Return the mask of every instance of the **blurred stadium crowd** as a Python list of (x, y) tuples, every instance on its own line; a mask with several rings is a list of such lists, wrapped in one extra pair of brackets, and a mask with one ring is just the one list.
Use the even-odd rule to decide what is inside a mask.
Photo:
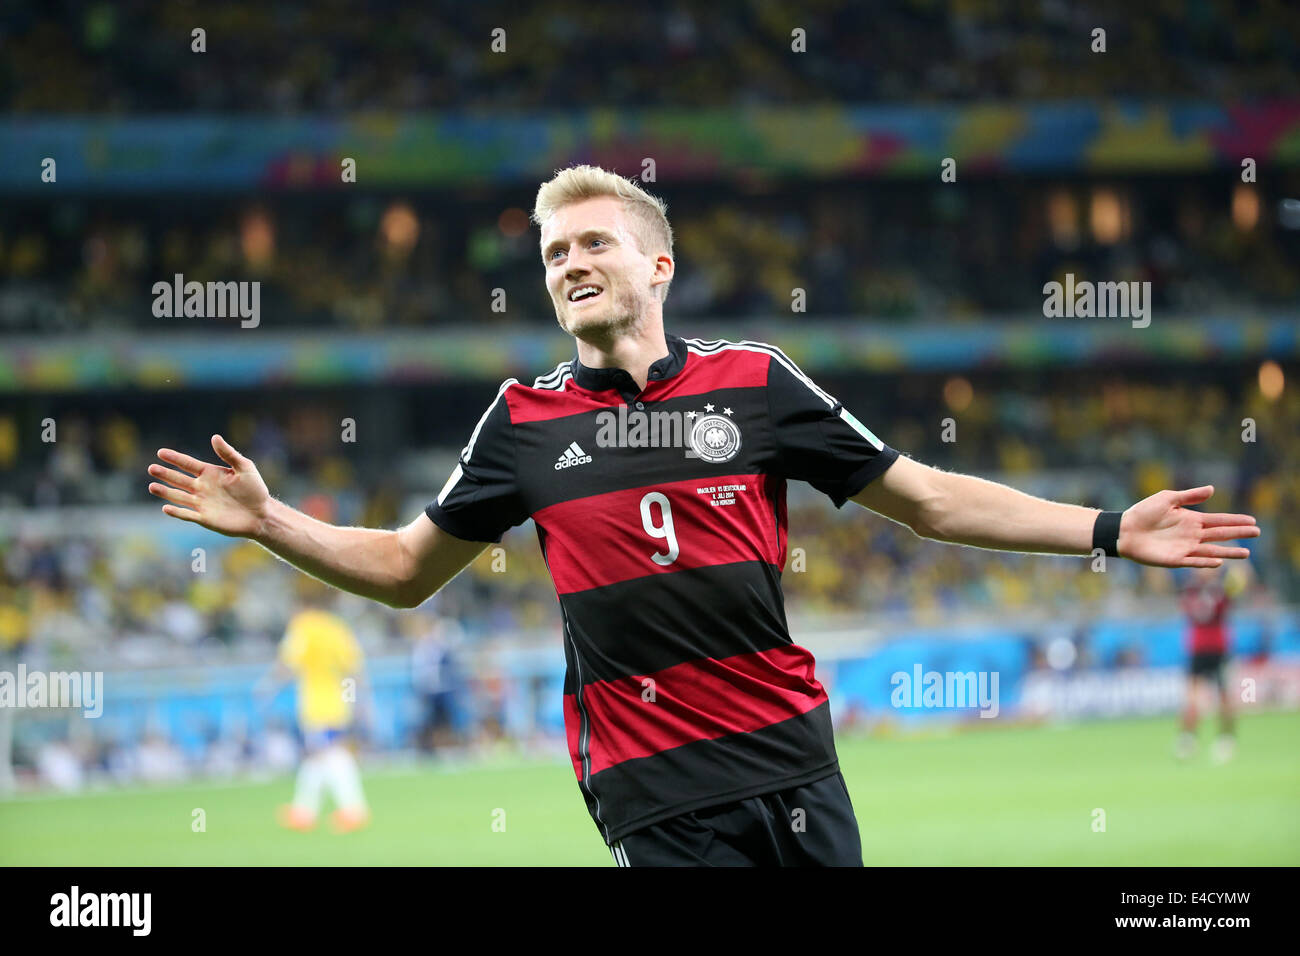
[[(939, 184), (818, 183), (799, 191), (744, 192), (734, 184), (703, 190), (663, 189), (676, 235), (677, 273), (667, 307), (674, 316), (748, 317), (790, 313), (793, 289), (806, 290), (806, 315), (957, 319), (993, 312), (1042, 313), (1044, 284), (1072, 272), (1078, 280), (1151, 281), (1152, 307), (1161, 314), (1294, 304), (1300, 296), (1300, 211), (1281, 201), (1292, 183), (1280, 172), (1265, 186), (1224, 184), (1221, 175), (1087, 183), (999, 179), (963, 185), (961, 191)], [(489, 201), (318, 196), (240, 202), (221, 197), (163, 204), (105, 200), (15, 201), (0, 209), (0, 332), (145, 329), (223, 333), (239, 324), (154, 316), (151, 288), (181, 272), (188, 281), (260, 280), (262, 328), (327, 327), (361, 330), (442, 326), (469, 321), (554, 322), (544, 286), (536, 229), (526, 219), (532, 196), (501, 190)], [(506, 312), (491, 310), (496, 288), (506, 290)]]
[[(677, 104), (694, 108), (851, 101), (957, 101), (974, 98), (1042, 99), (1125, 95), (1230, 98), (1296, 95), (1300, 9), (1285, 0), (1162, 0), (1140, 4), (1054, 0), (999, 0), (995, 2), (916, 0), (891, 6), (820, 1), (702, 4), (674, 2), (661, 7), (591, 6), (579, 10), (552, 1), (515, 9), (495, 4), (460, 5), (454, 11), (387, 0), (358, 8), (336, 1), (303, 5), (239, 0), (210, 5), (13, 0), (5, 5), (0, 42), (8, 52), (0, 63), (0, 103), (13, 112), (295, 111), (565, 108), (580, 100), (617, 108)], [(494, 55), (487, 46), (495, 27), (505, 27), (510, 57)], [(191, 29), (207, 30), (207, 49), (201, 59), (191, 52)], [(1107, 54), (1091, 53), (1092, 30), (1107, 29)], [(807, 30), (806, 53), (791, 53), (793, 28)]]

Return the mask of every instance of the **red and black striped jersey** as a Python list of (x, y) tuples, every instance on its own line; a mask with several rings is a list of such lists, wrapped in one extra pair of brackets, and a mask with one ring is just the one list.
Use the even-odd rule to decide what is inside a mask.
[(1192, 653), (1227, 653), (1226, 616), (1232, 601), (1221, 583), (1216, 581), (1210, 584), (1192, 583), (1182, 592), (1181, 603), (1189, 622), (1188, 644)]
[(652, 365), (643, 391), (625, 370), (587, 368), (576, 357), (528, 386), (507, 379), (475, 428), (450, 478), (425, 513), (440, 527), (463, 540), (492, 541), (531, 517), (561, 604), (566, 662), (564, 713), (572, 764), (591, 813), (607, 843), (670, 816), (814, 781), (838, 771), (827, 694), (814, 675), (814, 659), (788, 633), (781, 582), (786, 559), (786, 481), (806, 480), (840, 506), (888, 468), (898, 456), (775, 347), (761, 343), (689, 340), (667, 335), (669, 354)]

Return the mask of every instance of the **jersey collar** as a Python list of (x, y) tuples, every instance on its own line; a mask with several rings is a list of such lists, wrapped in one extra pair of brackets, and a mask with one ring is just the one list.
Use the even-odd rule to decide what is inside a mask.
[[(615, 389), (625, 396), (635, 397), (640, 391), (631, 375), (621, 368), (592, 368), (584, 366), (575, 353), (572, 368), (574, 381), (582, 388), (593, 391)], [(683, 339), (667, 332), (665, 336), (668, 354), (652, 363), (648, 370), (647, 388), (657, 382), (669, 379), (679, 373), (686, 363), (688, 349)]]

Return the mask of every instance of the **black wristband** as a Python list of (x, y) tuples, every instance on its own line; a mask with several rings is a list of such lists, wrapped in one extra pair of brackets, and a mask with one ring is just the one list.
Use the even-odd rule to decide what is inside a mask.
[(1123, 512), (1107, 511), (1102, 511), (1098, 515), (1094, 525), (1092, 545), (1093, 550), (1101, 549), (1105, 555), (1112, 557), (1119, 557), (1118, 550), (1118, 538), (1121, 520)]

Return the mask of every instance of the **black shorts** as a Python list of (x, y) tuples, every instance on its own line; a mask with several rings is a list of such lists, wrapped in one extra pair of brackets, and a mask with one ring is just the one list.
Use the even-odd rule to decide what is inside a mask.
[(1221, 689), (1224, 685), (1224, 666), (1226, 656), (1223, 652), (1194, 652), (1191, 656), (1189, 667), (1189, 672), (1192, 677), (1200, 677), (1213, 680)]
[(837, 772), (811, 783), (726, 804), (692, 811), (637, 830), (611, 845), (611, 853), (619, 866), (863, 866), (858, 826), (842, 774)]

